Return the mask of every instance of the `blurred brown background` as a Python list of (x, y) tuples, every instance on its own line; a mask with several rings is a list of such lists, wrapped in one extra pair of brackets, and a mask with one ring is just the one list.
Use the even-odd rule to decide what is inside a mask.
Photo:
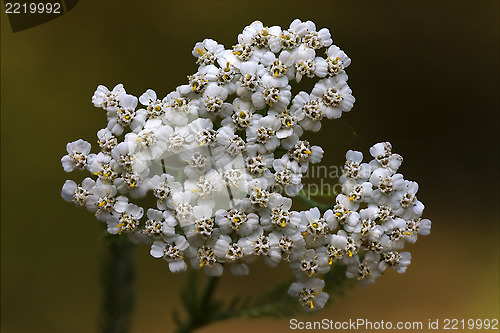
[[(364, 318), (374, 321), (425, 321), (438, 318), (499, 318), (499, 69), (499, 1), (343, 1), (259, 2), (81, 1), (73, 10), (51, 22), (13, 34), (2, 11), (1, 36), (1, 329), (3, 333), (95, 332), (100, 300), (98, 276), (104, 226), (87, 212), (61, 200), (60, 192), (63, 182), (74, 175), (66, 175), (59, 164), (67, 142), (81, 138), (95, 143), (97, 130), (105, 125), (105, 114), (92, 106), (90, 99), (97, 85), (123, 83), (127, 91), (138, 96), (150, 87), (163, 96), (186, 81), (186, 76), (197, 70), (190, 53), (195, 42), (211, 37), (229, 48), (245, 26), (258, 19), (269, 25), (287, 27), (294, 18), (314, 21), (318, 28), (329, 27), (335, 43), (351, 57), (352, 63), (348, 69), (349, 83), (357, 100), (353, 110), (338, 121), (325, 121), (323, 131), (308, 137), (326, 150), (324, 164), (342, 165), (346, 149), (355, 148), (367, 154), (371, 144), (387, 139), (405, 159), (400, 172), (420, 184), (419, 199), (427, 205), (424, 215), (433, 221), (432, 234), (409, 247), (414, 261), (404, 275), (389, 272), (373, 286), (355, 288), (314, 316), (301, 316), (298, 320), (329, 319), (337, 321)], [(136, 309), (132, 332), (172, 332), (171, 310), (179, 305), (178, 290), (187, 275), (172, 275), (165, 264), (150, 257), (146, 246), (137, 247)], [(290, 274), (286, 266), (273, 269), (254, 264), (249, 277), (237, 278), (225, 274), (218, 295), (225, 297), (239, 293), (256, 292)], [(289, 318), (257, 320), (234, 320), (207, 327), (202, 332), (289, 332)]]

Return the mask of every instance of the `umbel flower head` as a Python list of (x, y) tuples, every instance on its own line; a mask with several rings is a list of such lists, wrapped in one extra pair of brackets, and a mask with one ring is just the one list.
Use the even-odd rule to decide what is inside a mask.
[[(317, 30), (313, 21), (302, 22), (296, 19), (287, 30), (277, 26), (268, 27), (257, 21), (244, 28), (235, 45), (229, 49), (211, 39), (196, 43), (192, 52), (199, 67), (197, 72), (187, 77), (187, 82), (161, 98), (151, 88), (138, 97), (128, 94), (120, 83), (111, 90), (103, 86), (98, 87), (92, 98), (93, 105), (106, 111), (108, 124), (97, 132), (99, 152), (91, 153), (91, 144), (81, 139), (67, 145), (67, 154), (62, 159), (63, 170), (85, 169), (92, 174), (80, 184), (68, 179), (61, 190), (63, 198), (91, 211), (104, 223), (110, 234), (128, 234), (131, 241), (151, 243), (151, 256), (167, 261), (172, 272), (182, 272), (190, 266), (212, 276), (220, 276), (226, 268), (234, 275), (249, 275), (249, 265), (259, 256), (272, 268), (282, 261), (289, 264), (298, 280), (290, 286), (289, 294), (297, 298), (307, 311), (323, 308), (328, 298), (322, 277), (334, 263), (345, 265), (347, 277), (359, 279), (364, 284), (373, 283), (389, 266), (402, 274), (410, 263), (410, 253), (401, 252), (406, 242), (416, 242), (418, 234), (429, 235), (431, 222), (421, 218), (424, 206), (416, 197), (417, 183), (406, 180), (398, 171), (403, 157), (393, 153), (391, 143), (378, 143), (369, 149), (373, 160), (364, 163), (362, 152), (348, 151), (343, 175), (340, 179), (343, 191), (323, 214), (318, 208), (301, 211), (292, 210), (292, 199), (302, 190), (302, 178), (312, 163), (320, 163), (324, 150), (301, 137), (305, 131), (319, 131), (324, 119), (336, 119), (352, 109), (355, 100), (347, 83), (346, 69), (351, 61), (341, 49), (333, 44), (327, 28)], [(302, 80), (316, 80), (312, 91), (292, 94), (291, 86)], [(152, 207), (142, 207), (133, 202), (144, 197), (151, 198)]]

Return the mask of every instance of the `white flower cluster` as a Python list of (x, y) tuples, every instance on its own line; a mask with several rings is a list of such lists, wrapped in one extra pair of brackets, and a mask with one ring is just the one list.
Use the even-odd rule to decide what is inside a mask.
[[(80, 185), (68, 179), (62, 189), (63, 199), (85, 207), (106, 223), (110, 234), (127, 233), (132, 240), (152, 243), (150, 254), (167, 261), (172, 272), (185, 271), (189, 261), (193, 268), (203, 268), (208, 275), (220, 276), (224, 266), (236, 275), (249, 274), (248, 264), (261, 256), (272, 268), (282, 261), (288, 262), (299, 280), (289, 288), (289, 294), (298, 298), (306, 310), (320, 309), (328, 299), (321, 277), (335, 261), (347, 265), (347, 275), (371, 283), (388, 265), (403, 273), (410, 262), (409, 252), (399, 252), (406, 241), (414, 242), (418, 234), (429, 234), (431, 221), (420, 219), (424, 206), (416, 199), (417, 184), (403, 179), (397, 172), (402, 160), (400, 156), (392, 153), (390, 143), (379, 143), (371, 148), (372, 162), (362, 163), (362, 153), (349, 151), (344, 174), (341, 178), (343, 193), (338, 196), (334, 207), (321, 214), (318, 208), (302, 211), (291, 210), (292, 199), (302, 188), (302, 177), (310, 164), (320, 162), (324, 150), (300, 138), (304, 130), (319, 131), (322, 118), (337, 118), (352, 108), (354, 102), (344, 69), (350, 64), (350, 59), (332, 41), (328, 28), (317, 31), (314, 23), (295, 20), (287, 30), (278, 26), (268, 27), (257, 21), (246, 27), (238, 37), (238, 44), (227, 50), (210, 38), (196, 44), (192, 53), (197, 59), (198, 71), (188, 77), (188, 82), (160, 99), (151, 88), (138, 98), (127, 93), (120, 83), (110, 91), (104, 86), (98, 87), (92, 99), (93, 103), (107, 112), (108, 125), (97, 133), (100, 152), (91, 154), (91, 144), (82, 140), (69, 143), (62, 163), (64, 170), (86, 169), (97, 178), (85, 178)], [(302, 91), (292, 97), (290, 82), (300, 82), (304, 76), (318, 80), (310, 93)], [(128, 200), (145, 198), (153, 198), (156, 206), (144, 208)], [(326, 57), (318, 56), (316, 51), (326, 49)]]

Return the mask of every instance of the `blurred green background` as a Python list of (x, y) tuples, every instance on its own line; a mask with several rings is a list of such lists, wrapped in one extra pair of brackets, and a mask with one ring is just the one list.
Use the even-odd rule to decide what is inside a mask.
[[(394, 150), (405, 157), (401, 170), (405, 177), (420, 183), (419, 199), (427, 205), (424, 215), (433, 221), (432, 234), (409, 247), (414, 261), (404, 275), (390, 272), (369, 288), (357, 287), (314, 316), (300, 316), (300, 321), (327, 318), (338, 321), (361, 318), (377, 321), (425, 321), (438, 318), (499, 318), (499, 3), (495, 1), (299, 1), (235, 2), (187, 1), (81, 1), (73, 10), (51, 22), (13, 34), (3, 10), (1, 20), (1, 329), (3, 333), (48, 332), (95, 332), (100, 303), (99, 274), (104, 226), (89, 213), (61, 200), (60, 191), (65, 179), (75, 177), (64, 173), (60, 164), (66, 143), (81, 138), (95, 143), (97, 130), (105, 126), (105, 113), (91, 105), (91, 96), (99, 83), (110, 87), (123, 82), (127, 91), (138, 96), (150, 87), (163, 96), (186, 81), (186, 76), (197, 70), (191, 51), (195, 43), (209, 37), (229, 47), (236, 43), (236, 35), (257, 18), (266, 24), (287, 27), (294, 18), (314, 21), (318, 28), (329, 27), (335, 43), (353, 59), (348, 71), (349, 83), (357, 100), (353, 110), (338, 121), (325, 121), (321, 132), (308, 137), (326, 150), (324, 165), (342, 165), (346, 149), (358, 149), (368, 155), (369, 146), (380, 141), (392, 141)], [(187, 274), (172, 275), (166, 264), (149, 256), (147, 246), (137, 247), (136, 311), (133, 320), (133, 332), (170, 332), (174, 328), (169, 312), (179, 305), (178, 291)], [(255, 264), (249, 277), (237, 278), (225, 274), (217, 295), (222, 297), (261, 290), (291, 274), (282, 264), (275, 270)], [(201, 332), (289, 332), (289, 318), (257, 320), (232, 320), (205, 328)]]

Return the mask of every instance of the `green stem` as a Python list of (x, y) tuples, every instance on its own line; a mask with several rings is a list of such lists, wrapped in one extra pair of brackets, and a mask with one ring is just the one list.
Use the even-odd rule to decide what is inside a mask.
[(130, 332), (130, 325), (134, 299), (133, 290), (134, 271), (133, 258), (133, 245), (125, 236), (107, 235), (105, 239), (106, 251), (105, 257), (102, 264), (101, 281), (103, 288), (103, 298), (100, 325), (100, 332), (105, 333), (125, 333)]
[(219, 278), (217, 277), (212, 276), (210, 277), (209, 277), (202, 295), (201, 300), (201, 307), (200, 311), (206, 311), (206, 309), (212, 302), (212, 298), (218, 284)]
[(186, 291), (183, 295), (184, 298), (193, 298), (191, 299), (184, 299), (183, 302), (185, 305), (187, 316), (184, 322), (178, 322), (177, 333), (189, 333), (194, 331), (194, 330), (207, 325), (219, 319), (214, 316), (216, 309), (215, 302), (213, 296), (217, 286), (219, 279), (218, 277), (209, 277), (202, 292), (198, 295), (196, 289), (197, 280), (195, 276), (196, 272), (192, 272), (190, 278), (186, 287)]

